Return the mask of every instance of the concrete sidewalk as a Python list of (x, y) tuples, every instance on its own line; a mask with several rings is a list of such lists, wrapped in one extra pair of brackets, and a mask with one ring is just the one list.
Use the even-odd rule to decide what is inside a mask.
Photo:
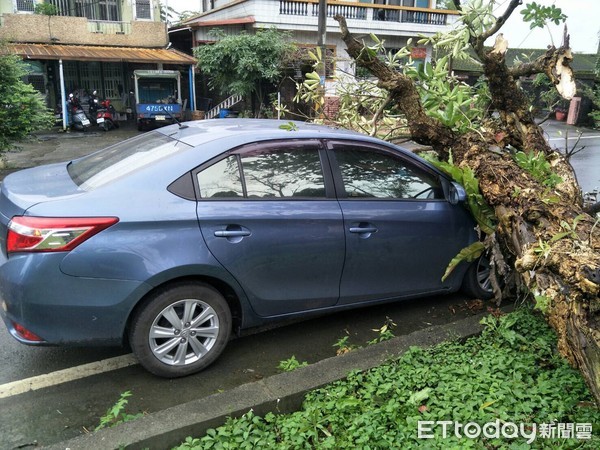
[(134, 122), (121, 122), (121, 126), (117, 129), (105, 132), (95, 127), (86, 132), (78, 131), (63, 132), (59, 127), (32, 134), (27, 140), (15, 144), (13, 149), (4, 154), (5, 167), (0, 168), (0, 180), (10, 173), (19, 170), (46, 164), (69, 161), (86, 155), (119, 142), (133, 136), (140, 134)]
[(126, 447), (130, 449), (168, 449), (178, 445), (188, 436), (201, 436), (209, 429), (223, 424), (227, 417), (238, 417), (252, 409), (256, 414), (263, 415), (268, 412), (287, 413), (298, 410), (307, 392), (344, 378), (353, 370), (368, 370), (404, 353), (412, 346), (431, 346), (450, 339), (463, 339), (480, 333), (483, 327), (479, 322), (486, 314), (480, 314), (453, 323), (428, 328), (378, 344), (359, 349), (343, 355), (329, 358), (292, 372), (279, 374), (253, 383), (246, 384), (222, 393), (216, 394), (148, 415), (134, 421), (105, 429), (45, 448), (56, 450), (116, 449)]

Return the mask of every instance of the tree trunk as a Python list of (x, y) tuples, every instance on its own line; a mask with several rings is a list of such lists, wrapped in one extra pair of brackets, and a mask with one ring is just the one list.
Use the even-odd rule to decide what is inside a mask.
[[(583, 211), (580, 190), (570, 164), (557, 152), (550, 148), (529, 110), (529, 104), (515, 80), (518, 76), (544, 72), (558, 85), (567, 85), (572, 74), (569, 64), (571, 57), (567, 39), (561, 48), (550, 47), (545, 55), (532, 63), (509, 69), (503, 60), (507, 45), (500, 37), (492, 50), (484, 51), (483, 42), (498, 30), (519, 2), (512, 0), (509, 9), (487, 33), (472, 38), (471, 43), (484, 66), (492, 97), (492, 106), (499, 114), (499, 118), (487, 121), (483, 131), (458, 135), (424, 113), (415, 85), (410, 78), (389, 68), (381, 61), (363, 50), (363, 45), (349, 34), (344, 17), (336, 16), (349, 54), (361, 66), (366, 68), (379, 79), (379, 86), (388, 90), (393, 100), (406, 117), (413, 139), (422, 144), (430, 145), (444, 158), (451, 149), (455, 164), (469, 166), (479, 180), (482, 195), (494, 209), (498, 222), (496, 232), (486, 240), (501, 250), (495, 263), (498, 268), (505, 262), (517, 272), (516, 285), (533, 294), (538, 302), (549, 302), (545, 315), (558, 336), (559, 352), (580, 370), (598, 404), (600, 399), (600, 224)], [(515, 163), (513, 152), (515, 148), (524, 152), (541, 152), (562, 181), (554, 187), (549, 187)]]

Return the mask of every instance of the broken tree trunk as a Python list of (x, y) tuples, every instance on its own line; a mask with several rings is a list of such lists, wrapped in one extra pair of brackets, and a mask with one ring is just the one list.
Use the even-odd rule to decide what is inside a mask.
[[(389, 68), (385, 63), (363, 50), (363, 45), (350, 34), (343, 16), (336, 16), (349, 55), (379, 79), (379, 86), (389, 91), (392, 100), (405, 115), (413, 140), (431, 146), (443, 159), (452, 151), (455, 164), (469, 166), (478, 178), (482, 195), (494, 209), (498, 222), (496, 232), (485, 240), (500, 250), (496, 263), (499, 268), (505, 263), (514, 268), (519, 275), (515, 279), (518, 287), (533, 294), (538, 302), (548, 302), (546, 317), (557, 334), (559, 350), (581, 372), (598, 404), (600, 398), (600, 224), (583, 211), (580, 190), (571, 166), (560, 154), (550, 148), (529, 110), (529, 104), (515, 80), (522, 75), (546, 72), (554, 83), (568, 89), (574, 84), (569, 63), (572, 58), (567, 39), (561, 48), (550, 47), (545, 55), (532, 63), (509, 69), (504, 60), (506, 42), (500, 36), (492, 50), (484, 50), (483, 42), (497, 31), (520, 2), (512, 0), (507, 11), (487, 33), (472, 38), (471, 44), (481, 61), (490, 87), (493, 109), (499, 113), (499, 118), (487, 121), (483, 130), (459, 135), (424, 113), (417, 89), (410, 78)], [(514, 150), (543, 154), (562, 181), (555, 186), (548, 186), (515, 163)]]

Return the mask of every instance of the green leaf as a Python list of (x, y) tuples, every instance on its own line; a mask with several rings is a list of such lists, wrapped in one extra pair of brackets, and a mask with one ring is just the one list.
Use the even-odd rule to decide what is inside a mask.
[(280, 129), (288, 131), (296, 131), (298, 130), (298, 126), (293, 122), (290, 121), (279, 126)]
[(417, 405), (421, 405), (423, 402), (429, 398), (430, 394), (433, 390), (433, 389), (428, 387), (421, 390), (412, 394), (409, 398), (408, 401), (409, 404)]
[(477, 241), (467, 247), (462, 249), (450, 262), (442, 278), (444, 282), (447, 278), (460, 263), (464, 261), (467, 262), (471, 262), (478, 258), (482, 254), (485, 249), (484, 243)]

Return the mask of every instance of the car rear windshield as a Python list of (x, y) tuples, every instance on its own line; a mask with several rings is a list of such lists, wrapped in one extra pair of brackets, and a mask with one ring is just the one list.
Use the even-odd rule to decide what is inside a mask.
[(87, 191), (95, 189), (142, 168), (176, 152), (183, 149), (189, 149), (190, 146), (158, 132), (152, 132), (143, 134), (119, 143), (72, 162), (68, 166), (69, 175), (78, 186)]

